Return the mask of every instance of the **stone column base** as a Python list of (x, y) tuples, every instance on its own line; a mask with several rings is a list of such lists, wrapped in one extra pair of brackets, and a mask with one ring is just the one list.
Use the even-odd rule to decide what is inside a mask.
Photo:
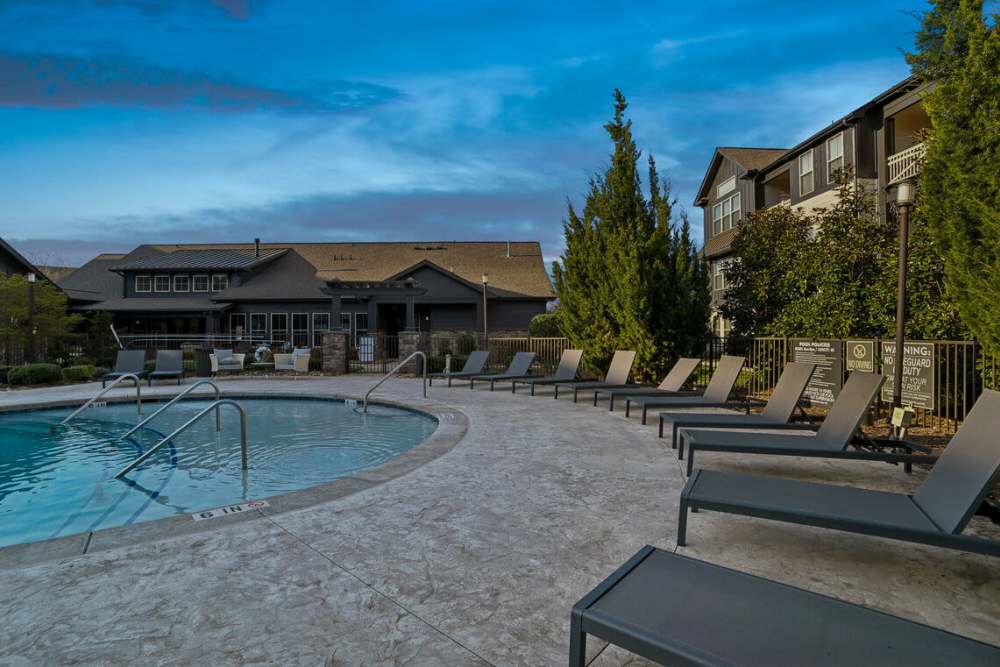
[(328, 333), (323, 336), (323, 360), (322, 369), (324, 373), (332, 375), (346, 374), (349, 370), (350, 338), (350, 332), (337, 331)]

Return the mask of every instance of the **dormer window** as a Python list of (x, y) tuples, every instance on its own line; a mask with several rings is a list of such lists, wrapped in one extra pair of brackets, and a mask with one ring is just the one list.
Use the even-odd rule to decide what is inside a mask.
[(716, 198), (719, 198), (731, 192), (736, 189), (736, 180), (735, 176), (731, 176), (717, 186)]
[(154, 291), (159, 293), (166, 292), (170, 292), (171, 284), (171, 277), (168, 275), (158, 275), (154, 277)]
[(192, 278), (192, 292), (209, 292), (209, 275), (194, 275)]
[(148, 275), (137, 275), (135, 278), (135, 292), (140, 292), (147, 293), (152, 291), (152, 277)]
[(229, 279), (227, 274), (214, 274), (212, 277), (212, 292), (218, 292), (227, 289), (229, 285)]

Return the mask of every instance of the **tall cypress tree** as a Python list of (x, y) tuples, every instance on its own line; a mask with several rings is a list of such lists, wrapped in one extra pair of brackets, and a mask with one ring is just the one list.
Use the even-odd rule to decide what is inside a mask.
[(641, 155), (632, 138), (632, 122), (624, 117), (628, 104), (620, 91), (616, 90), (614, 118), (604, 126), (615, 146), (607, 170), (592, 177), (581, 217), (570, 204), (564, 227), (566, 251), (553, 268), (564, 332), (573, 345), (585, 349), (587, 365), (594, 370), (605, 367), (615, 349), (631, 349), (637, 352), (634, 375), (639, 380), (651, 380), (663, 374), (678, 354), (695, 354), (704, 341), (709, 311), (707, 271), (690, 237), (686, 219), (679, 230), (673, 223), (673, 207), (668, 180), (661, 179), (651, 156), (648, 165), (649, 199), (643, 195), (638, 163)]
[(907, 55), (916, 75), (932, 85), (923, 102), (932, 128), (925, 142), (927, 149), (919, 181), (917, 215), (927, 223), (943, 255), (946, 293), (956, 301), (962, 320), (987, 348), (1000, 353), (1000, 174), (1000, 27), (1000, 13), (993, 13), (993, 26), (988, 25), (981, 0), (937, 0), (931, 10), (924, 15), (921, 30), (916, 39), (917, 52)]

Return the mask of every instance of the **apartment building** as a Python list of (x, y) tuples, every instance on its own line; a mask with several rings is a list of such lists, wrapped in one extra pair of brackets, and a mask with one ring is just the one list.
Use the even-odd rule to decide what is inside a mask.
[(712, 331), (719, 336), (729, 335), (731, 325), (718, 313), (727, 289), (725, 269), (732, 256), (731, 246), (736, 223), (750, 212), (780, 205), (792, 206), (807, 212), (831, 206), (836, 200), (838, 172), (847, 168), (852, 173), (853, 187), (865, 187), (878, 193), (882, 215), (893, 216), (891, 191), (897, 183), (917, 177), (924, 152), (921, 136), (930, 123), (921, 103), (923, 88), (913, 77), (904, 80), (789, 149), (765, 148), (720, 147), (715, 150), (695, 199), (695, 205), (703, 209), (705, 246), (704, 255), (709, 262), (712, 284)]

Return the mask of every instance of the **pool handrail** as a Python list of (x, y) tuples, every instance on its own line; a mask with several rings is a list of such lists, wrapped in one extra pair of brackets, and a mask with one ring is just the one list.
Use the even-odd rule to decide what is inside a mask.
[[(218, 399), (168, 435), (163, 438), (155, 445), (114, 475), (114, 479), (119, 479), (149, 458), (164, 445), (169, 441), (190, 427), (206, 414), (214, 409), (216, 410), (223, 405), (230, 405), (238, 410), (240, 417), (241, 440), (242, 470), (248, 470), (247, 420), (244, 408), (234, 400), (228, 399)], [(221, 426), (217, 420), (216, 431), (221, 431)]]
[(374, 385), (366, 392), (363, 401), (363, 412), (367, 413), (369, 396), (388, 379), (408, 363), (412, 359), (418, 356), (422, 358), (423, 397), (427, 398), (427, 356), (421, 351), (415, 351), (408, 355), (406, 358), (387, 373)]
[[(221, 396), (220, 390), (213, 380), (203, 379), (191, 385), (154, 412), (141, 421), (124, 434), (118, 438), (119, 441), (126, 438), (141, 428), (150, 421), (198, 387), (204, 385), (209, 385), (213, 387), (216, 401), (220, 400)], [(216, 431), (220, 430), (220, 411), (218, 407), (216, 409)]]
[(129, 379), (133, 379), (135, 384), (137, 399), (137, 412), (141, 417), (141, 381), (138, 375), (134, 373), (126, 373), (114, 379), (107, 387), (103, 388), (96, 394), (82, 405), (61, 421), (59, 425), (65, 425), (71, 420), (124, 380)]

